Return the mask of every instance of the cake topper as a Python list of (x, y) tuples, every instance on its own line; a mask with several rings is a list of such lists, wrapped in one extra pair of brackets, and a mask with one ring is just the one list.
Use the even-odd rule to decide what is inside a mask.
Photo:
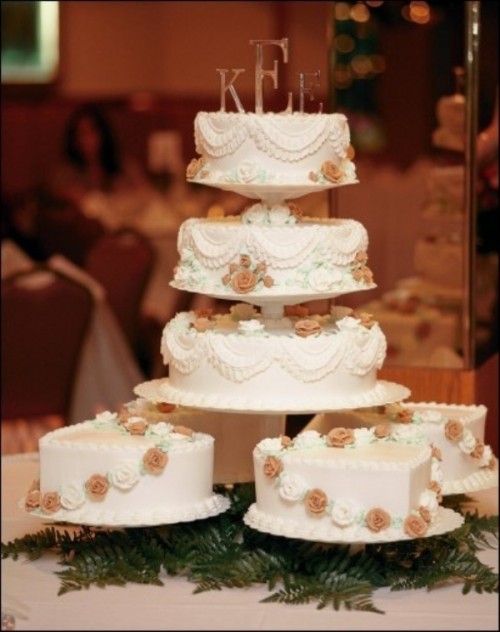
[(280, 47), (283, 53), (283, 59), (284, 63), (288, 63), (288, 38), (283, 38), (280, 40), (250, 40), (250, 44), (256, 45), (255, 87), (255, 111), (258, 115), (263, 113), (263, 93), (262, 86), (264, 77), (267, 76), (271, 77), (275, 90), (278, 86), (277, 72), (278, 61), (274, 59), (273, 70), (265, 70), (263, 67), (263, 45), (276, 45)]
[[(299, 75), (299, 109), (300, 113), (304, 113), (304, 95), (307, 94), (309, 95), (309, 101), (313, 101), (315, 97), (314, 92), (314, 87), (319, 86), (320, 70), (312, 73), (311, 72), (307, 73), (302, 72), (298, 73)], [(306, 79), (307, 77), (310, 81), (306, 88)], [(323, 105), (320, 103), (320, 112)]]
[(239, 113), (244, 113), (245, 111), (237, 94), (236, 90), (233, 85), (237, 77), (243, 72), (245, 72), (245, 69), (232, 69), (233, 76), (230, 82), (226, 86), (226, 73), (229, 71), (226, 69), (216, 69), (220, 76), (221, 82), (221, 104), (220, 111), (225, 111), (225, 94), (228, 89), (235, 102), (237, 108)]
[[(272, 79), (274, 88), (278, 88), (278, 61), (274, 59), (273, 69), (264, 69), (263, 47), (269, 45), (279, 46), (282, 50), (284, 63), (288, 63), (288, 37), (277, 40), (273, 39), (268, 40), (262, 39), (250, 40), (250, 44), (256, 46), (255, 80), (255, 112), (263, 115), (263, 81), (266, 76)], [(231, 94), (239, 113), (244, 113), (245, 110), (235, 88), (234, 83), (241, 73), (246, 72), (243, 68), (231, 69), (233, 75), (229, 82), (225, 79), (229, 69), (217, 68), (220, 78), (220, 112), (226, 112), (226, 91)], [(304, 114), (304, 96), (309, 94), (309, 101), (314, 101), (314, 88), (319, 86), (320, 70), (313, 72), (299, 72), (299, 112)], [(285, 114), (293, 113), (293, 98), (292, 93), (288, 91), (288, 99)], [(322, 112), (323, 104), (319, 103), (319, 112)]]

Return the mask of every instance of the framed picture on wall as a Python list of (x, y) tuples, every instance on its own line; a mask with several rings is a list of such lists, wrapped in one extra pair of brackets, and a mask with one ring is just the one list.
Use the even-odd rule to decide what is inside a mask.
[(37, 1), (1, 0), (1, 62), (2, 84), (25, 85), (41, 85), (53, 83), (57, 78), (59, 70), (59, 2), (55, 1)]

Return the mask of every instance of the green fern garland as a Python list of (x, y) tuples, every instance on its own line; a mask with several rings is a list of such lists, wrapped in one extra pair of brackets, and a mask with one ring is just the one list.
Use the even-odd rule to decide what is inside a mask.
[(154, 527), (109, 530), (97, 528), (53, 526), (2, 545), (2, 558), (17, 559), (24, 554), (32, 561), (51, 551), (57, 554), (64, 569), (56, 573), (62, 579), (58, 595), (95, 586), (118, 585), (133, 583), (163, 585), (165, 576), (182, 576), (195, 585), (193, 593), (265, 584), (270, 594), (262, 602), (294, 604), (316, 603), (317, 608), (346, 609), (382, 613), (374, 604), (374, 591), (382, 586), (397, 591), (423, 588), (432, 589), (448, 583), (461, 583), (464, 595), (471, 591), (491, 593), (498, 592), (498, 575), (476, 557), (477, 552), (498, 545), (498, 516), (487, 517), (461, 509), (468, 498), (464, 496), (448, 497), (445, 503), (464, 514), (464, 525), (448, 534), (415, 540), (369, 545), (327, 544), (277, 537), (248, 528), (241, 518), (255, 498), (253, 483), (229, 488), (217, 487), (216, 492), (228, 495), (231, 502), (229, 510), (219, 516), (194, 522)]

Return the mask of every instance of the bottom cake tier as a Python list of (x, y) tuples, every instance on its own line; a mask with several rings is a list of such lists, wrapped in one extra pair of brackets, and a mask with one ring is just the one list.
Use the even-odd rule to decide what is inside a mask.
[(403, 427), (410, 427), (424, 434), (432, 445), (439, 450), (443, 475), (443, 483), (442, 490), (445, 495), (469, 493), (498, 486), (498, 461), (491, 446), (484, 443), (487, 408), (482, 405), (458, 405), (430, 402), (406, 402), (402, 404), (392, 404), (372, 409), (355, 410), (316, 415), (308, 424), (307, 429), (322, 432), (336, 426), (355, 428), (369, 428), (381, 424), (387, 424), (394, 430)]
[(244, 517), (245, 524), (258, 530), (287, 537), (326, 542), (383, 542), (425, 537), (454, 529), (462, 525), (463, 519), (459, 514), (440, 506), (442, 474), (438, 458), (424, 436), (409, 428), (391, 430), (386, 426), (382, 425), (371, 429), (334, 428), (325, 436), (314, 430), (303, 431), (292, 440), (287, 437), (263, 439), (253, 451), (255, 474), (256, 500)]
[(37, 516), (50, 520), (97, 526), (146, 526), (191, 521), (217, 515), (229, 507), (228, 499), (213, 492), (214, 439), (210, 435), (194, 432), (188, 428), (163, 422), (148, 423), (143, 417), (105, 412), (88, 421), (56, 430), (45, 435), (39, 442), (40, 460), (40, 476), (20, 502), (22, 508)]
[(189, 407), (240, 412), (277, 412), (304, 413), (370, 406), (406, 399), (411, 392), (405, 387), (377, 380), (377, 371), (382, 368), (386, 352), (386, 339), (378, 324), (366, 313), (356, 313), (352, 309), (335, 306), (325, 315), (310, 315), (304, 306), (287, 307), (283, 317), (267, 318), (250, 304), (236, 304), (226, 314), (203, 315), (195, 311), (178, 313), (164, 328), (161, 345), (163, 359), (168, 368), (168, 378), (137, 387), (134, 393), (155, 401), (165, 401)]

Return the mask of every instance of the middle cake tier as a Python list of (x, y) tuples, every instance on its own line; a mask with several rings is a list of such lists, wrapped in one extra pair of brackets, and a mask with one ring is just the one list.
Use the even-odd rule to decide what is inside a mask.
[(304, 217), (296, 204), (290, 202), (271, 206), (261, 203), (252, 204), (241, 215), (222, 217), (192, 218), (183, 223), (179, 232), (177, 245), (180, 258), (171, 285), (178, 289), (230, 300), (243, 300), (256, 305), (279, 301), (290, 304), (322, 298), (331, 298), (345, 294), (374, 288), (373, 275), (367, 265), (368, 235), (363, 225), (356, 220), (348, 219)]
[(398, 401), (407, 398), (410, 390), (398, 385), (377, 380), (377, 371), (382, 367), (386, 353), (386, 339), (378, 324), (367, 314), (358, 314), (349, 308), (333, 307), (327, 315), (309, 315), (303, 306), (287, 307), (283, 318), (266, 318), (253, 306), (242, 303), (233, 306), (225, 314), (203, 315), (194, 311), (178, 313), (164, 328), (161, 345), (164, 362), (168, 367), (168, 377), (136, 386), (135, 393), (152, 401), (162, 401), (200, 408), (247, 412), (303, 412), (337, 410), (341, 408), (363, 407)]

